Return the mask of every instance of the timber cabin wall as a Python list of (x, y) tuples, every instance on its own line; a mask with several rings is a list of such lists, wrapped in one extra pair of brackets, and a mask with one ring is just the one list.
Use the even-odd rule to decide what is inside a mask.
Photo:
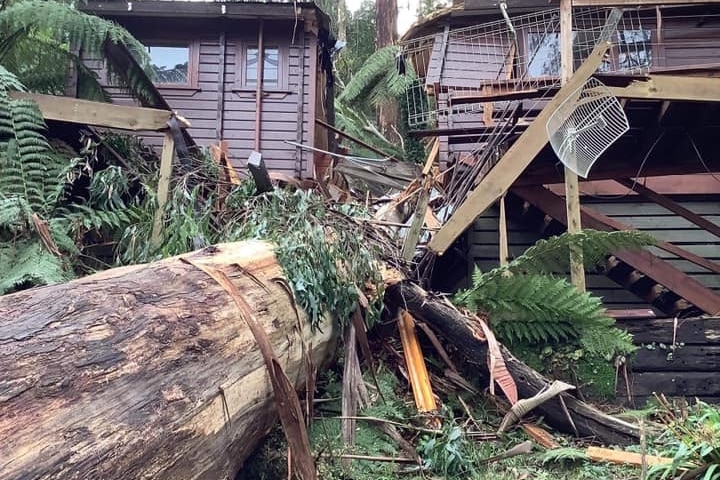
[[(658, 239), (674, 243), (691, 252), (713, 261), (720, 261), (720, 239), (677, 215), (654, 203), (643, 201), (634, 196), (628, 196), (622, 199), (582, 198), (583, 204), (612, 218), (646, 232)], [(493, 207), (477, 218), (467, 233), (471, 260), (470, 269), (476, 265), (484, 272), (499, 265), (498, 233), (499, 229), (499, 208)], [(603, 298), (604, 304), (610, 309), (653, 308), (641, 299), (600, 273), (587, 272), (586, 278), (588, 291)], [(509, 207), (508, 214), (508, 234), (509, 252), (511, 259), (518, 256), (542, 237), (539, 232), (531, 229), (521, 220), (514, 218)], [(651, 251), (702, 284), (716, 291), (720, 291), (720, 276), (657, 248), (650, 248)], [(680, 204), (716, 224), (720, 223), (720, 195), (706, 195), (701, 197), (687, 196), (672, 197)], [(546, 232), (554, 235), (561, 232)]]
[[(223, 22), (194, 21), (185, 19), (163, 22), (153, 19), (123, 17), (121, 23), (142, 43), (189, 42), (191, 50), (190, 76), (196, 75), (195, 85), (179, 87), (158, 85), (159, 90), (169, 104), (191, 123), (190, 134), (199, 146), (208, 146), (222, 139), (227, 141), (232, 165), (241, 170), (254, 147), (256, 100), (256, 87), (243, 84), (243, 57), (249, 45), (257, 45), (259, 21), (247, 20), (230, 20)], [(312, 177), (314, 170), (312, 153), (285, 143), (289, 141), (315, 146), (315, 135), (316, 96), (321, 87), (318, 83), (318, 38), (312, 31), (305, 31), (303, 21), (264, 21), (264, 40), (266, 47), (279, 47), (281, 60), (280, 77), (278, 87), (265, 87), (262, 102), (261, 131), (261, 152), (267, 168), (294, 177)], [(114, 103), (125, 104), (135, 103), (126, 93), (117, 88), (108, 87)], [(144, 135), (148, 144), (158, 148), (163, 143), (161, 134), (148, 133)], [(96, 70), (107, 83), (102, 66), (99, 62), (88, 59), (87, 64)], [(221, 73), (223, 45), (223, 24), (225, 28), (224, 69)], [(193, 56), (195, 56), (197, 70), (193, 72)]]

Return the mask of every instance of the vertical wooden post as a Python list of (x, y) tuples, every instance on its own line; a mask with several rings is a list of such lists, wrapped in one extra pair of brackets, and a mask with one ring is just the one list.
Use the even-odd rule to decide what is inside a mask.
[(159, 244), (163, 227), (163, 213), (167, 201), (172, 170), (172, 164), (174, 153), (174, 140), (170, 132), (166, 130), (164, 138), (162, 151), (157, 193), (157, 209), (155, 213), (151, 238), (152, 244), (156, 246)]
[(499, 236), (499, 265), (502, 267), (508, 264), (509, 251), (507, 226), (505, 202), (505, 194), (500, 199)]
[(258, 29), (257, 63), (256, 70), (257, 75), (256, 92), (256, 98), (255, 137), (254, 148), (259, 154), (261, 145), (261, 140), (262, 102), (263, 85), (264, 69), (264, 25), (262, 20), (259, 20)]
[[(560, 41), (561, 63), (561, 85), (566, 84), (573, 75), (573, 45), (572, 22), (572, 0), (560, 0)], [(581, 220), (578, 178), (576, 174), (566, 167), (564, 171), (568, 232), (578, 234), (581, 230)], [(582, 253), (582, 249), (571, 249), (570, 256), (571, 281), (580, 291), (585, 291), (585, 279)]]

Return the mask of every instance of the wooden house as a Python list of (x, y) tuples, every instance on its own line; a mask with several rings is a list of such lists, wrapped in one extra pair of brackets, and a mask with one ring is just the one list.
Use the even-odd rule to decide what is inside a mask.
[(629, 2), (582, 0), (573, 2), (573, 75), (560, 86), (559, 3), (533, 0), (508, 0), (506, 4), (485, 0), (467, 0), (462, 4), (437, 11), (411, 28), (402, 41), (405, 59), (413, 64), (419, 78), (408, 92), (410, 122), (416, 136), (438, 138), (441, 164), (447, 170), (444, 227), (432, 237), (429, 248), (439, 254), (456, 251), (484, 269), (516, 256), (541, 237), (564, 231), (568, 223), (563, 166), (548, 140), (553, 112), (576, 99), (589, 78), (597, 79), (627, 117), (628, 129), (615, 141), (606, 141), (587, 178), (579, 178), (580, 203), (576, 210), (585, 228), (608, 230), (635, 228), (652, 233), (660, 242), (657, 247), (635, 253), (615, 252), (603, 269), (586, 273), (588, 289), (602, 296), (610, 309), (651, 308), (656, 314), (675, 315), (717, 314), (720, 310), (720, 147), (720, 5), (672, 1), (624, 8), (610, 30), (605, 29), (614, 4)]
[[(260, 151), (267, 168), (297, 178), (314, 177), (320, 155), (287, 142), (325, 150), (332, 139), (328, 132), (316, 126), (316, 119), (333, 121), (333, 81), (330, 57), (334, 42), (329, 33), (329, 18), (311, 2), (271, 1), (227, 1), (140, 0), (136, 1), (91, 1), (81, 6), (83, 10), (121, 24), (146, 46), (151, 59), (161, 105), (145, 105), (176, 111), (192, 125), (187, 132), (198, 145), (209, 146), (223, 140), (227, 142), (228, 156), (235, 167), (242, 168), (253, 150)], [(88, 57), (86, 63), (100, 74), (112, 96), (114, 103), (133, 104), (123, 91), (113, 87), (104, 75), (102, 64)], [(162, 142), (161, 134), (148, 134), (148, 141), (156, 146)]]

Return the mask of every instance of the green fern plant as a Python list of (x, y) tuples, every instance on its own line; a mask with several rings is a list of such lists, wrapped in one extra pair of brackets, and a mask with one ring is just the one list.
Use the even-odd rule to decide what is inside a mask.
[(393, 100), (404, 94), (416, 77), (411, 65), (407, 63), (405, 75), (401, 75), (396, 68), (396, 57), (399, 52), (399, 46), (391, 45), (378, 50), (369, 57), (363, 66), (352, 78), (337, 99), (341, 102), (354, 103), (364, 103), (369, 100), (372, 105), (378, 106)]
[(600, 298), (579, 291), (564, 278), (553, 275), (567, 272), (571, 246), (582, 248), (586, 265), (590, 267), (601, 263), (611, 250), (637, 248), (654, 243), (654, 239), (646, 234), (632, 231), (604, 232), (586, 230), (577, 234), (565, 234), (538, 242), (519, 257), (508, 264), (485, 273), (475, 270), (470, 288), (458, 293), (455, 298), (456, 303), (474, 311), (483, 311), (488, 313), (498, 338), (509, 343), (526, 347), (530, 345), (544, 347), (548, 344), (574, 344), (573, 356), (576, 361), (589, 361), (597, 371), (597, 358), (606, 362), (618, 355), (628, 354), (634, 350), (631, 336), (624, 331), (614, 327), (614, 320), (608, 316)]
[[(144, 47), (123, 28), (112, 22), (79, 11), (71, 3), (43, 0), (18, 0), (0, 5), (0, 65), (15, 75), (29, 90), (43, 93), (60, 94), (64, 92), (69, 67), (74, 67), (78, 75), (78, 92), (83, 98), (108, 101), (109, 96), (100, 83), (97, 75), (87, 67), (77, 52), (82, 51), (84, 58), (104, 61), (110, 79), (114, 80), (137, 98), (155, 101), (152, 84), (141, 70), (150, 73), (149, 60)], [(128, 49), (139, 64), (129, 64), (117, 55), (109, 54), (112, 45), (121, 45)]]

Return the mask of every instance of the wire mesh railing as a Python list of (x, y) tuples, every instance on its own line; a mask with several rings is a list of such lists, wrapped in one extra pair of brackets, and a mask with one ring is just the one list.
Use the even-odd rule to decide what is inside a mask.
[[(552, 9), (464, 28), (450, 29), (406, 42), (403, 46), (403, 54), (413, 65), (418, 77), (407, 91), (409, 125), (415, 128), (432, 127), (449, 115), (479, 114), (493, 102), (495, 111), (500, 107), (494, 99), (512, 98), (520, 94), (531, 95), (559, 86), (560, 60), (560, 30), (559, 9)], [(599, 69), (602, 73), (621, 73), (632, 74), (647, 73), (652, 64), (652, 23), (639, 9), (625, 10), (617, 23), (607, 27), (611, 9), (590, 8), (574, 10), (573, 15), (573, 54), (575, 66), (579, 66), (600, 41), (607, 40), (613, 44)]]

